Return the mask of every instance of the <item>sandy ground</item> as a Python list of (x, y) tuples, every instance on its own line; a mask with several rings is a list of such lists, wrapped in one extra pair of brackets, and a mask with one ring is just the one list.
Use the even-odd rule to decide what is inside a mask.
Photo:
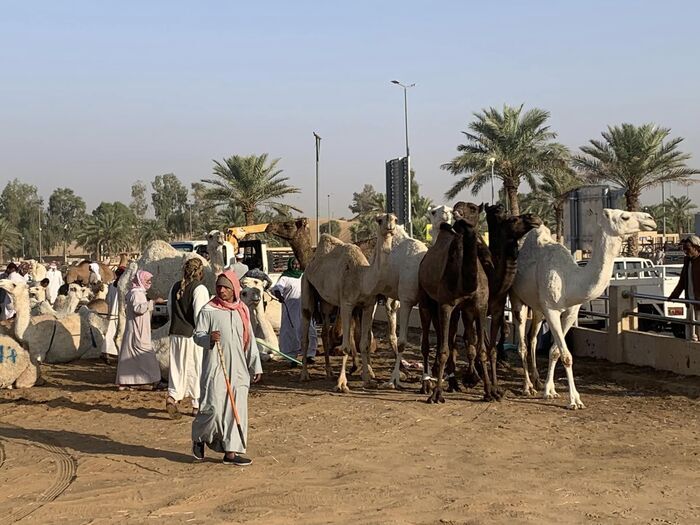
[[(164, 411), (164, 392), (117, 392), (111, 384), (115, 369), (98, 362), (85, 361), (45, 368), (47, 386), (0, 392), (0, 523), (149, 523), (159, 520), (169, 523), (323, 524), (328, 523), (396, 524), (575, 523), (700, 523), (700, 428), (698, 424), (700, 381), (578, 358), (575, 369), (579, 390), (588, 408), (579, 412), (565, 409), (566, 399), (547, 401), (519, 397), (519, 368), (505, 366), (501, 373), (512, 392), (502, 403), (482, 403), (480, 389), (447, 395), (447, 404), (427, 405), (415, 382), (405, 391), (363, 391), (357, 377), (351, 381), (351, 394), (334, 394), (321, 366), (314, 367), (311, 383), (297, 383), (298, 372), (277, 364), (266, 369), (265, 383), (251, 390), (250, 454), (255, 464), (244, 469), (221, 464), (219, 455), (210, 455), (205, 463), (193, 464), (190, 454), (190, 416), (173, 422)], [(389, 377), (387, 347), (380, 345), (375, 368), (381, 378)], [(562, 369), (557, 375), (559, 392), (567, 392)], [(658, 386), (669, 383), (683, 394), (671, 394)]]

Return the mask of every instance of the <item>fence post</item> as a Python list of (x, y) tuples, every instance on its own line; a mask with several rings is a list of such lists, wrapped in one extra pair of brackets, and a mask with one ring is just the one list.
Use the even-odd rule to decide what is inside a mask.
[(628, 290), (633, 293), (636, 291), (636, 287), (631, 287), (615, 285), (611, 285), (608, 292), (609, 300), (609, 316), (607, 350), (607, 359), (612, 362), (623, 362), (624, 348), (624, 331), (633, 330), (637, 330), (637, 318), (623, 315), (624, 311), (636, 311), (636, 300), (632, 297), (627, 298), (623, 297), (623, 291)]

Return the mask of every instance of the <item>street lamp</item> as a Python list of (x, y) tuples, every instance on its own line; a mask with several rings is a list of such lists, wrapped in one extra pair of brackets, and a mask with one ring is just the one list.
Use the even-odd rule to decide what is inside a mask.
[(662, 211), (663, 215), (662, 238), (662, 244), (665, 250), (666, 238), (666, 215), (665, 192), (665, 186), (663, 181), (661, 182), (662, 198)]
[(320, 146), (321, 138), (316, 132), (312, 132), (315, 138), (315, 145), (316, 161), (315, 165), (316, 185), (316, 244), (318, 245), (320, 234), (319, 211), (319, 166)]
[(407, 105), (407, 89), (415, 86), (415, 83), (409, 84), (404, 84), (395, 79), (390, 82), (403, 88), (404, 96), (405, 137), (406, 151), (406, 155), (408, 167), (408, 212), (407, 223), (409, 236), (412, 236), (411, 205), (410, 178), (410, 161), (409, 138), (408, 128)]
[(38, 258), (39, 262), (43, 262), (42, 255), (42, 210), (40, 206), (39, 211), (39, 223), (38, 227), (39, 239), (39, 251)]
[(494, 203), (495, 196), (494, 183), (494, 169), (496, 158), (494, 157), (490, 157), (487, 162), (491, 164), (491, 205), (495, 204)]

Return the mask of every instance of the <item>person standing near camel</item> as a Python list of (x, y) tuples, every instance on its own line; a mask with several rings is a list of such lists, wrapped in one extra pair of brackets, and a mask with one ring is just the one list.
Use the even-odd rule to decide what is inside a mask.
[(116, 382), (119, 386), (119, 390), (127, 390), (132, 386), (140, 386), (152, 384), (156, 387), (161, 377), (160, 367), (153, 349), (151, 339), (151, 313), (154, 307), (154, 301), (147, 299), (146, 292), (151, 286), (152, 274), (143, 270), (138, 270), (133, 280), (131, 289), (126, 295), (126, 325), (119, 353)]
[[(248, 420), (248, 392), (251, 381), (256, 383), (262, 378), (262, 366), (247, 307), (240, 299), (240, 283), (234, 271), (228, 269), (218, 276), (216, 283), (216, 297), (203, 307), (198, 318), (193, 340), (203, 348), (200, 407), (192, 425), (192, 452), (195, 459), (200, 461), (204, 459), (205, 445), (217, 452), (224, 454), (223, 463), (229, 465), (245, 466), (251, 464), (251, 460), (240, 455), (246, 451)], [(236, 419), (240, 419), (240, 429), (243, 439), (239, 436)], [(234, 401), (238, 417), (234, 417)]]
[(196, 345), (192, 337), (200, 311), (210, 298), (207, 288), (202, 284), (203, 272), (203, 264), (201, 259), (193, 258), (186, 261), (183, 268), (183, 279), (173, 285), (169, 293), (168, 308), (170, 320), (170, 359), (168, 396), (166, 402), (166, 409), (172, 419), (177, 419), (181, 416), (177, 404), (186, 397), (191, 397), (193, 416), (197, 413), (199, 407), (202, 349)]
[[(681, 248), (685, 254), (683, 265), (678, 284), (668, 297), (668, 301), (672, 301), (680, 297), (681, 293), (684, 293), (686, 299), (692, 300), (696, 300), (700, 299), (700, 237), (691, 234), (689, 237), (681, 241)], [(691, 338), (694, 342), (699, 340), (700, 327), (696, 326), (692, 326), (692, 334)], [(700, 318), (700, 305), (687, 305), (694, 308), (696, 320)]]

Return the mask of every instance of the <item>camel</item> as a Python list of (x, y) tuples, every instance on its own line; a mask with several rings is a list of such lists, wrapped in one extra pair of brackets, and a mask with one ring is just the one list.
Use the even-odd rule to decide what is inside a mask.
[(39, 367), (37, 362), (32, 359), (28, 351), (22, 347), (21, 343), (9, 334), (0, 332), (0, 355), (2, 358), (0, 361), (0, 389), (23, 388), (28, 388), (35, 385), (39, 376)]
[[(524, 214), (517, 216), (508, 216), (502, 204), (491, 205), (485, 205), (489, 236), (489, 247), (490, 261), (481, 261), (487, 271), (489, 286), (488, 312), (491, 317), (489, 336), (487, 343), (491, 369), (493, 389), (497, 396), (502, 394), (498, 384), (496, 359), (497, 355), (496, 346), (499, 334), (504, 339), (505, 333), (504, 312), (508, 294), (515, 278), (518, 254), (518, 242), (526, 233), (542, 224), (541, 219), (534, 214)], [(474, 340), (473, 336), (468, 343), (470, 368), (465, 383), (471, 386), (479, 379), (474, 366), (475, 352), (471, 351)], [(469, 216), (474, 216), (470, 211)]]
[(207, 235), (207, 252), (210, 258), (209, 262), (215, 275), (219, 275), (223, 272), (224, 268), (229, 266), (228, 261), (224, 261), (224, 250), (225, 236), (220, 230), (212, 230)]
[(33, 259), (27, 260), (30, 265), (30, 270), (29, 272), (32, 277), (32, 280), (38, 283), (46, 277), (47, 269), (45, 265)]
[[(317, 297), (321, 298), (325, 305), (322, 309), (323, 321), (322, 335), (325, 348), (330, 348), (329, 343), (330, 316), (334, 307), (339, 307), (343, 333), (342, 349), (343, 355), (341, 371), (335, 388), (341, 392), (348, 392), (346, 369), (347, 360), (354, 346), (354, 335), (351, 325), (353, 310), (358, 307), (362, 310), (360, 347), (362, 359), (362, 379), (365, 387), (370, 386), (370, 369), (368, 361), (373, 314), (375, 309), (378, 284), (382, 267), (391, 248), (391, 244), (396, 225), (396, 217), (391, 214), (383, 214), (376, 217), (378, 233), (374, 259), (371, 265), (358, 247), (344, 242), (327, 234), (322, 235), (313, 258), (309, 263), (302, 277), (302, 337), (301, 344), (304, 356), (301, 376), (302, 380), (308, 379), (307, 361), (306, 356), (308, 349), (310, 320), (317, 307)], [(330, 375), (329, 351), (325, 351), (326, 373)]]
[(379, 282), (375, 291), (379, 294), (399, 301), (394, 304), (398, 307), (399, 327), (398, 341), (396, 338), (396, 308), (392, 308), (394, 303), (390, 304), (387, 310), (389, 324), (388, 329), (389, 335), (396, 358), (392, 374), (387, 386), (394, 388), (398, 388), (402, 386), (400, 382), (400, 366), (407, 341), (410, 316), (414, 306), (418, 304), (420, 292), (419, 279), (419, 267), (428, 249), (425, 244), (408, 236), (402, 226), (395, 226), (391, 241), (391, 250), (386, 259), (386, 263), (381, 266)]
[[(511, 299), (519, 342), (524, 375), (524, 395), (534, 395), (536, 391), (530, 380), (526, 361), (527, 347), (525, 342), (524, 307), (529, 306), (533, 312), (531, 331), (533, 343), (544, 317), (549, 325), (554, 340), (549, 353), (548, 373), (543, 396), (547, 399), (559, 397), (554, 385), (554, 369), (560, 356), (566, 371), (569, 390), (569, 409), (585, 408), (575, 386), (573, 374), (573, 359), (565, 340), (565, 336), (576, 321), (581, 304), (599, 297), (609, 284), (614, 259), (620, 252), (624, 236), (643, 231), (656, 231), (656, 223), (650, 214), (612, 209), (605, 209), (596, 217), (599, 231), (592, 237), (596, 240), (587, 266), (579, 267), (571, 253), (554, 239), (548, 228), (541, 226), (533, 230), (526, 235), (521, 249), (516, 276), (512, 289)], [(535, 361), (534, 343), (531, 350), (531, 363)]]
[[(66, 273), (65, 282), (67, 284), (77, 282), (85, 286), (90, 285), (90, 270), (89, 268), (91, 261), (84, 260), (75, 266), (69, 267)], [(110, 283), (114, 281), (115, 277), (114, 273), (109, 266), (101, 262), (97, 262), (100, 272), (101, 280), (104, 282)]]
[[(476, 324), (476, 335), (479, 354), (483, 369), (487, 371), (487, 358), (483, 335), (486, 323), (488, 304), (488, 282), (484, 268), (479, 259), (477, 246), (478, 236), (474, 225), (461, 218), (452, 227), (447, 223), (442, 223), (435, 244), (429, 248), (421, 262), (419, 270), (420, 296), (419, 306), (423, 333), (421, 343), (424, 365), (424, 374), (421, 392), (426, 394), (429, 389), (428, 362), (430, 350), (429, 341), (429, 329), (431, 321), (435, 327), (438, 338), (438, 360), (436, 385), (428, 399), (429, 403), (445, 402), (442, 392), (444, 371), (448, 360), (448, 356), (452, 354), (452, 364), (455, 360), (454, 337), (459, 316), (453, 316), (454, 310), (467, 300), (470, 307), (462, 310), (466, 317), (465, 326), (470, 327)], [(485, 399), (495, 399), (488, 374), (484, 374)]]
[[(264, 309), (262, 300), (264, 291), (264, 285), (263, 281), (249, 277), (241, 279), (241, 300), (249, 307), (251, 322), (255, 336), (275, 348), (279, 349), (279, 344), (278, 339)], [(275, 354), (264, 348), (260, 348), (261, 354), (266, 356), (266, 360), (272, 358)]]
[(34, 360), (50, 363), (63, 363), (84, 357), (87, 358), (99, 355), (99, 349), (106, 330), (107, 321), (101, 318), (86, 308), (82, 308), (78, 313), (72, 313), (60, 318), (50, 315), (30, 316), (28, 284), (5, 279), (0, 281), (0, 287), (12, 296), (16, 311), (13, 337), (26, 347)]

